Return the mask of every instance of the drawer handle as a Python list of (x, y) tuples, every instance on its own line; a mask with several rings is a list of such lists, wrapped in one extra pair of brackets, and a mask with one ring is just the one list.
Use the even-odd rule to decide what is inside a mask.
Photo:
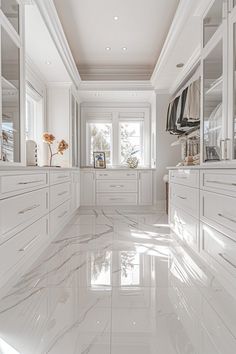
[(135, 174), (133, 174), (127, 173), (127, 176), (135, 176)]
[(109, 185), (113, 188), (120, 188), (124, 187), (124, 185)]
[(228, 259), (227, 258), (223, 253), (219, 253), (218, 255), (224, 260), (228, 263), (233, 267), (236, 268), (236, 265), (233, 263)]
[(183, 200), (187, 200), (187, 198), (182, 196), (177, 195), (177, 197)]
[(218, 213), (218, 216), (223, 218), (234, 223), (236, 223), (236, 220), (233, 219), (229, 217), (222, 215), (224, 214)]
[(58, 216), (58, 218), (62, 218), (64, 216), (69, 212), (67, 211), (64, 212)]
[(173, 178), (183, 179), (187, 179), (189, 177), (185, 176), (180, 176), (172, 175)]
[(115, 200), (113, 201), (118, 200), (123, 200), (125, 198), (110, 198), (110, 200)]
[(61, 196), (63, 196), (61, 195), (67, 194), (68, 191), (65, 191), (61, 192), (56, 195)]
[(67, 175), (61, 175), (56, 177), (59, 179), (66, 178), (70, 177)]
[(20, 214), (25, 214), (25, 213), (35, 209), (41, 206), (39, 205), (41, 204), (36, 204), (32, 206), (22, 210), (17, 213)]
[(27, 245), (20, 249), (19, 248), (19, 252), (21, 252), (26, 251), (29, 246), (41, 235), (39, 234), (35, 236)]
[(106, 174), (99, 174), (99, 176), (109, 176)]
[(44, 180), (40, 179), (42, 180), (36, 180), (25, 182), (19, 182), (18, 185), (24, 185), (37, 183), (44, 182)]
[(211, 183), (223, 185), (227, 185), (236, 186), (236, 183), (232, 183), (228, 182), (229, 183), (225, 182), (210, 180), (206, 180), (207, 183)]

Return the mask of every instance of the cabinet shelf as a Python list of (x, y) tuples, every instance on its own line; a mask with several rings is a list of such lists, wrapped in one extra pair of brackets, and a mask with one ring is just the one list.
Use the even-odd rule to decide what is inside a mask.
[(206, 95), (209, 97), (215, 98), (222, 99), (223, 83), (223, 78), (222, 76), (220, 77), (212, 83), (210, 88), (206, 91)]
[(1, 77), (2, 83), (2, 88), (3, 90), (18, 91), (17, 87), (11, 82), (8, 80), (3, 76)]

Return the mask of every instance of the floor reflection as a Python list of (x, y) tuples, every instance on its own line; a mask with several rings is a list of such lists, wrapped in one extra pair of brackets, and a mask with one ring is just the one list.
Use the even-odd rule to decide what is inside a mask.
[(7, 354), (125, 354), (209, 354), (213, 353), (232, 354), (236, 352), (236, 301), (217, 281), (192, 253), (177, 243), (167, 226), (165, 215), (154, 210), (115, 210), (105, 209), (82, 210), (36, 262), (28, 273), (23, 276), (16, 274), (17, 283), (7, 291), (2, 290), (0, 306), (0, 354)]

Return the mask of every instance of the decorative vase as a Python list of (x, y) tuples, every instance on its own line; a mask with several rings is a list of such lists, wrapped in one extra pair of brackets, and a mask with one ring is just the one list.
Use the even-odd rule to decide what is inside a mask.
[(138, 161), (137, 157), (130, 157), (127, 159), (127, 163), (130, 169), (131, 168), (137, 168), (138, 166), (139, 161)]

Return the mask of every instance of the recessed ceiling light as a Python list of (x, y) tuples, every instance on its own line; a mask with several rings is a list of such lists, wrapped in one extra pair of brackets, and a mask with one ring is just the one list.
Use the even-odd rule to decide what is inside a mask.
[(107, 52), (108, 51), (111, 51), (111, 47), (106, 47)]
[(122, 49), (123, 51), (127, 51), (127, 47), (123, 47)]
[(114, 16), (114, 20), (116, 21), (120, 18), (118, 16)]
[(184, 63), (179, 63), (175, 66), (178, 68), (182, 68), (184, 65)]
[(52, 63), (52, 62), (48, 60), (46, 61), (45, 62), (46, 65), (51, 65)]

